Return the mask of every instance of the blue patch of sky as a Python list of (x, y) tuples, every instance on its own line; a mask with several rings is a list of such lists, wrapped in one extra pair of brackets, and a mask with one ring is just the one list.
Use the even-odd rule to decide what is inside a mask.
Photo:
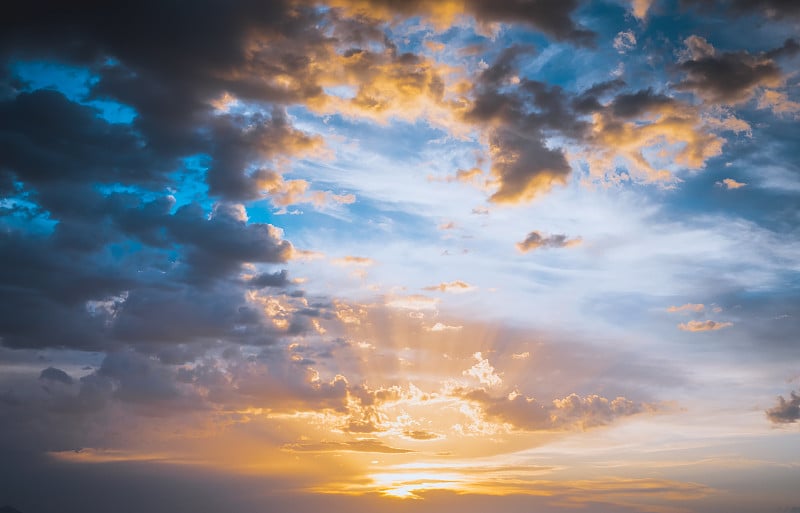
[(183, 158), (179, 168), (168, 175), (171, 181), (168, 191), (176, 200), (172, 213), (181, 207), (189, 204), (196, 203), (209, 211), (215, 201), (208, 194), (209, 189), (206, 180), (206, 176), (210, 162), (210, 156), (203, 154), (197, 154)]
[(29, 90), (48, 89), (59, 91), (72, 101), (95, 108), (98, 112), (99, 116), (111, 123), (130, 124), (136, 116), (136, 111), (131, 107), (109, 99), (90, 99), (91, 88), (97, 83), (98, 78), (85, 68), (47, 61), (17, 61), (11, 64), (12, 73), (21, 79), (27, 86)]
[(345, 216), (334, 216), (314, 210), (312, 205), (298, 205), (289, 208), (303, 211), (302, 215), (269, 216), (263, 210), (249, 209), (251, 222), (272, 222), (284, 229), (287, 238), (302, 247), (305, 240), (316, 239), (327, 234), (330, 238), (345, 243), (350, 242), (357, 244), (367, 240), (384, 240), (388, 239), (401, 240), (419, 240), (423, 238), (438, 239), (440, 234), (428, 218), (394, 208), (390, 204), (365, 197), (359, 197), (355, 204), (345, 206), (351, 215)]

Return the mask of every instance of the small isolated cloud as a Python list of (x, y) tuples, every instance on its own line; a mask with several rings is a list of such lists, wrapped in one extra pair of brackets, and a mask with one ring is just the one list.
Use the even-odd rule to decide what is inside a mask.
[(456, 228), (456, 224), (454, 222), (450, 221), (450, 222), (443, 223), (437, 227), (441, 230), (451, 230)]
[(771, 422), (784, 424), (797, 422), (800, 418), (800, 396), (793, 390), (788, 401), (782, 396), (778, 396), (778, 405), (765, 411), (767, 417)]
[(512, 359), (518, 360), (530, 358), (530, 354), (528, 351), (524, 351), (526, 352), (512, 354)]
[(464, 326), (453, 326), (444, 324), (440, 322), (436, 322), (432, 327), (426, 329), (427, 331), (436, 332), (453, 331), (457, 331), (461, 330)]
[(623, 31), (618, 33), (614, 39), (613, 46), (619, 53), (623, 54), (628, 51), (632, 50), (636, 47), (637, 41), (635, 35), (632, 31), (628, 30), (629, 31)]
[(748, 184), (741, 182), (739, 182), (731, 178), (726, 178), (721, 181), (717, 181), (716, 184), (717, 186), (724, 187), (729, 190), (737, 189), (745, 186)]
[(577, 238), (569, 239), (566, 235), (562, 234), (545, 235), (538, 231), (533, 231), (528, 234), (524, 240), (516, 244), (517, 249), (524, 253), (537, 249), (560, 248), (572, 247), (578, 245), (582, 242), (582, 238)]
[(436, 285), (427, 286), (422, 289), (428, 291), (450, 292), (459, 293), (474, 290), (474, 287), (463, 281), (460, 280), (457, 280), (447, 283), (444, 282)]
[(718, 322), (711, 320), (707, 320), (703, 321), (690, 321), (686, 323), (682, 323), (677, 326), (683, 331), (696, 332), (715, 331), (734, 325), (730, 322)]
[(477, 363), (467, 370), (463, 372), (463, 375), (474, 377), (482, 384), (491, 387), (497, 386), (501, 384), (502, 380), (499, 375), (497, 375), (493, 366), (489, 363), (488, 359), (484, 359), (481, 352), (476, 352), (473, 356)]
[(667, 308), (667, 312), (673, 313), (680, 312), (703, 312), (706, 306), (703, 304), (686, 303), (686, 304), (679, 306), (671, 306)]
[(348, 256), (350, 255), (344, 257), (335, 259), (332, 262), (337, 265), (343, 265), (366, 266), (370, 266), (374, 264), (374, 262), (371, 258), (355, 256)]
[(471, 213), (477, 215), (488, 215), (490, 212), (488, 208), (486, 207), (480, 206), (472, 209)]

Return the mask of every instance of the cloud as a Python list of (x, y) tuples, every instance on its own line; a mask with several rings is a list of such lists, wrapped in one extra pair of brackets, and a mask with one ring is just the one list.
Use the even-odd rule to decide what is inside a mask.
[(425, 329), (428, 331), (435, 332), (456, 331), (460, 331), (464, 326), (455, 326), (447, 325), (441, 322), (437, 322), (432, 326)]
[(473, 366), (462, 373), (465, 376), (470, 376), (476, 379), (482, 384), (491, 387), (495, 387), (502, 384), (502, 379), (495, 371), (494, 367), (489, 363), (488, 359), (484, 359), (481, 352), (477, 352), (472, 355), (476, 361), (476, 362)]
[(294, 452), (339, 452), (343, 451), (352, 452), (378, 453), (389, 454), (397, 454), (410, 453), (415, 451), (391, 447), (376, 439), (363, 439), (354, 441), (340, 442), (301, 442), (282, 445), (283, 450)]
[(518, 360), (522, 359), (526, 359), (530, 357), (530, 352), (526, 351), (525, 352), (517, 353), (513, 353), (512, 355), (512, 359)]
[[(800, 8), (795, 2), (782, 0), (727, 0), (721, 3), (723, 9), (723, 13), (728, 16), (739, 16), (752, 14), (754, 13), (773, 20), (791, 19), (800, 16)], [(710, 0), (682, 0), (681, 4), (708, 6), (712, 6), (716, 4)]]
[(715, 48), (702, 37), (694, 35), (686, 39), (688, 58), (678, 64), (679, 69), (686, 74), (686, 78), (675, 86), (678, 90), (691, 91), (710, 103), (736, 104), (751, 100), (759, 88), (780, 86), (784, 79), (782, 72), (772, 57), (776, 51), (785, 52), (793, 52), (796, 45), (792, 40), (788, 40), (782, 48), (754, 55), (744, 51), (717, 53)]
[(779, 424), (784, 423), (793, 423), (800, 420), (800, 395), (792, 391), (788, 401), (782, 396), (778, 396), (778, 404), (772, 408), (766, 410), (767, 417), (771, 422)]
[(72, 377), (68, 375), (65, 371), (53, 367), (49, 367), (41, 371), (39, 379), (57, 382), (67, 385), (72, 385), (74, 381)]
[(654, 0), (631, 0), (631, 8), (633, 14), (637, 19), (642, 20), (646, 18), (649, 10)]
[(555, 399), (550, 403), (540, 403), (536, 399), (514, 392), (506, 396), (496, 397), (489, 395), (485, 390), (464, 391), (462, 397), (480, 405), (485, 415), (490, 419), (510, 424), (517, 430), (534, 431), (558, 429), (586, 429), (609, 424), (620, 418), (634, 415), (650, 410), (651, 406), (635, 402), (622, 397), (611, 400), (597, 395), (581, 397), (574, 393), (562, 399)]
[(424, 430), (407, 430), (403, 432), (403, 436), (407, 438), (419, 441), (425, 441), (441, 439), (442, 435), (432, 432)]
[(702, 312), (706, 309), (704, 304), (687, 303), (680, 306), (671, 306), (667, 308), (667, 312), (673, 313), (678, 312)]
[(448, 0), (432, 3), (421, 0), (411, 0), (399, 3), (388, 0), (335, 0), (331, 3), (357, 14), (368, 14), (375, 17), (388, 18), (395, 16), (413, 17), (418, 15), (427, 17), (440, 27), (450, 26), (460, 14), (472, 15), (479, 23), (494, 23), (499, 22), (527, 24), (559, 40), (565, 40), (581, 45), (590, 45), (594, 42), (595, 34), (591, 31), (579, 26), (572, 20), (571, 15), (579, 4), (574, 0), (555, 3), (540, 2), (532, 3), (522, 3), (516, 0), (500, 0), (490, 3), (479, 0), (470, 0), (464, 1)]
[(246, 282), (249, 287), (259, 288), (270, 287), (274, 287), (278, 288), (287, 286), (291, 283), (288, 277), (288, 273), (286, 269), (272, 273), (263, 273), (257, 274), (249, 278)]
[(562, 150), (552, 148), (547, 144), (545, 130), (563, 131), (566, 135), (577, 135), (584, 126), (569, 111), (568, 98), (560, 88), (518, 77), (516, 63), (523, 56), (533, 53), (533, 49), (525, 46), (512, 46), (504, 50), (493, 63), (481, 72), (473, 88), (473, 102), (463, 116), (466, 122), (488, 127), (487, 141), (491, 163), (491, 173), (495, 190), (490, 197), (490, 201), (503, 204), (512, 204), (526, 202), (549, 191), (553, 186), (566, 184), (571, 169)]
[(715, 331), (734, 325), (730, 322), (718, 322), (711, 320), (699, 321), (693, 320), (686, 323), (682, 323), (677, 326), (683, 331), (696, 332)]
[(787, 93), (768, 89), (765, 89), (762, 93), (758, 100), (757, 107), (760, 109), (769, 109), (774, 113), (779, 115), (794, 114), (800, 112), (800, 102), (796, 102), (789, 99)]
[(714, 182), (717, 186), (724, 187), (729, 190), (734, 190), (746, 186), (747, 184), (742, 182), (738, 182), (731, 178), (726, 178), (721, 181)]
[(637, 41), (635, 35), (632, 31), (628, 30), (629, 31), (623, 31), (618, 33), (613, 42), (613, 46), (619, 53), (623, 54), (627, 52), (636, 48)]
[(371, 258), (365, 257), (361, 257), (348, 255), (344, 257), (335, 259), (332, 262), (337, 265), (372, 266), (375, 262)]
[(386, 305), (390, 307), (416, 311), (435, 310), (439, 302), (439, 298), (432, 298), (424, 295), (414, 294), (415, 295), (397, 296), (393, 296), (387, 299)]
[(580, 244), (583, 241), (579, 238), (569, 239), (566, 235), (562, 234), (545, 235), (538, 231), (533, 231), (528, 234), (524, 240), (516, 244), (517, 249), (524, 253), (539, 249), (564, 248), (573, 247)]
[[(697, 107), (680, 101), (669, 96), (648, 89), (630, 93), (621, 93), (592, 114), (592, 127), (586, 138), (587, 148), (580, 155), (586, 160), (593, 175), (604, 177), (612, 181), (631, 178), (652, 182), (670, 183), (675, 181), (674, 169), (702, 169), (708, 160), (721, 154), (724, 140), (710, 129), (713, 123), (706, 119)], [(621, 163), (626, 165), (627, 177), (620, 176), (618, 169)]]
[(463, 281), (459, 280), (456, 280), (451, 282), (445, 282), (435, 285), (423, 287), (423, 290), (430, 291), (449, 292), (458, 293), (467, 292), (475, 289), (474, 287)]

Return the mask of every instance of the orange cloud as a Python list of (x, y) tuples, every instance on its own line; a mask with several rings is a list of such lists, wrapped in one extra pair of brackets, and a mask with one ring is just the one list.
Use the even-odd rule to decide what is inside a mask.
[(712, 320), (698, 321), (693, 320), (686, 323), (682, 323), (678, 325), (679, 329), (684, 330), (682, 331), (697, 332), (714, 331), (732, 326), (734, 324), (730, 322), (717, 322)]
[(716, 182), (716, 185), (727, 188), (728, 190), (737, 189), (746, 186), (747, 184), (742, 182), (738, 182), (731, 178), (726, 178), (721, 181)]
[(463, 281), (459, 280), (457, 280), (447, 283), (442, 283), (435, 285), (423, 287), (423, 290), (429, 291), (450, 292), (454, 292), (458, 293), (463, 292), (474, 290), (474, 287)]
[(686, 303), (686, 304), (679, 306), (671, 306), (667, 308), (667, 312), (673, 313), (678, 312), (684, 312), (688, 311), (693, 312), (701, 312), (705, 310), (705, 305), (703, 304)]

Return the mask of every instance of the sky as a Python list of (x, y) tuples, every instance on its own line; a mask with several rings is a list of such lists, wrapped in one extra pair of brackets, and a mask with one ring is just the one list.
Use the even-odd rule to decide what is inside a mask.
[(292, 0), (80, 2), (33, 0), (2, 7), (0, 34), (0, 505), (24, 513), (313, 512), (530, 513), (799, 513), (800, 502), (800, 3), (793, 0)]

